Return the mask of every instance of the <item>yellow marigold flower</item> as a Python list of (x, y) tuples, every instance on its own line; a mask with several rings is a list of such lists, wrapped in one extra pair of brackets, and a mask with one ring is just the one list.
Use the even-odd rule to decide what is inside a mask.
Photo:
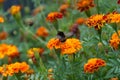
[(4, 21), (4, 19), (1, 15), (0, 17), (0, 23), (3, 23)]
[(51, 49), (55, 48), (56, 49), (60, 48), (60, 44), (61, 44), (60, 40), (56, 38), (52, 38), (52, 40), (51, 38), (47, 44), (47, 46), (50, 50)]
[(56, 21), (57, 19), (61, 19), (63, 17), (62, 13), (58, 12), (52, 12), (50, 13), (49, 13), (46, 19), (47, 21), (52, 22)]
[(116, 31), (112, 36), (109, 42), (110, 42), (110, 44), (114, 49), (118, 49), (118, 48), (120, 44), (120, 39), (118, 35), (119, 34), (120, 36), (120, 30), (119, 30), (117, 35)]
[(17, 47), (13, 45), (1, 44), (0, 45), (0, 57), (1, 59), (5, 57), (3, 56), (14, 57), (15, 57), (19, 55), (18, 48)]
[(11, 15), (14, 15), (20, 12), (21, 8), (19, 5), (14, 5), (12, 6), (11, 6), (10, 10), (9, 10)]
[(80, 0), (76, 3), (78, 4), (76, 5), (78, 10), (82, 11), (80, 12), (88, 10), (93, 7), (94, 7), (94, 0)]
[(71, 39), (67, 39), (62, 45), (61, 43), (61, 53), (64, 54), (72, 54), (78, 51), (82, 48), (81, 43), (78, 39), (72, 38)]
[(0, 40), (5, 40), (6, 39), (8, 35), (7, 32), (3, 32), (5, 31), (1, 32), (0, 33)]
[(37, 37), (38, 36), (47, 37), (49, 35), (48, 32), (48, 30), (44, 27), (42, 26), (38, 28), (36, 32)]
[(85, 23), (90, 27), (94, 27), (97, 31), (98, 30), (102, 27), (103, 27), (103, 26), (106, 21), (104, 19), (104, 15), (100, 14), (101, 15), (96, 14), (98, 15), (94, 15), (87, 19)]
[(52, 73), (53, 71), (53, 69), (51, 67), (49, 70), (48, 68), (48, 73)]
[(106, 65), (105, 61), (101, 59), (97, 58), (92, 58), (88, 60), (88, 61), (84, 66), (84, 71), (87, 73), (93, 73), (99, 69), (101, 67)]
[(40, 56), (44, 51), (44, 49), (42, 48), (30, 48), (27, 53), (29, 54), (27, 55), (31, 58), (35, 56), (34, 55), (36, 52), (39, 53)]
[(85, 18), (79, 18), (74, 22), (80, 25), (84, 23), (85, 22)]

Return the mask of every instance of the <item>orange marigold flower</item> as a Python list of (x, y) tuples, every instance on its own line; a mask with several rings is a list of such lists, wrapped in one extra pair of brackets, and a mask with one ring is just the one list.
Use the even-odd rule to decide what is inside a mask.
[(0, 17), (0, 23), (3, 23), (4, 21), (4, 19), (1, 15)]
[(62, 42), (58, 39), (56, 38), (54, 38), (50, 40), (47, 45), (48, 48), (51, 49), (55, 48), (56, 49), (61, 49), (61, 53), (64, 54), (72, 54), (78, 51), (82, 48), (81, 43), (79, 40), (74, 38), (68, 39), (64, 42)]
[(62, 13), (58, 12), (52, 12), (50, 13), (49, 13), (46, 19), (47, 21), (52, 22), (56, 21), (57, 19), (61, 19), (63, 17)]
[(48, 30), (44, 27), (42, 26), (38, 28), (36, 32), (37, 37), (38, 36), (47, 37), (49, 35), (48, 32)]
[(82, 48), (81, 43), (78, 39), (72, 38), (71, 39), (67, 39), (62, 45), (61, 43), (61, 53), (64, 54), (72, 54), (78, 51)]
[(106, 62), (104, 60), (97, 58), (92, 58), (88, 60), (88, 61), (84, 66), (84, 71), (87, 73), (93, 73), (99, 69), (101, 67), (106, 65)]
[(21, 8), (22, 7), (18, 5), (15, 5), (11, 6), (10, 10), (9, 10), (11, 15), (14, 15), (20, 12)]
[(85, 18), (79, 18), (74, 22), (80, 25), (84, 23), (85, 22)]
[(119, 13), (115, 11), (111, 13), (106, 13), (108, 14), (104, 15), (103, 19), (108, 23), (111, 23), (111, 17), (116, 14), (117, 14)]
[(82, 11), (80, 12), (88, 10), (92, 7), (94, 7), (94, 0), (80, 0), (76, 3), (78, 4), (76, 5), (78, 10)]
[(119, 78), (117, 77), (113, 77), (115, 78), (111, 78), (110, 80), (119, 80)]
[(0, 3), (2, 3), (6, 0), (0, 0)]
[(20, 65), (20, 71), (23, 73), (29, 70), (29, 66), (26, 62), (22, 62)]
[(54, 49), (52, 48), (59, 49), (60, 48), (60, 44), (61, 44), (60, 40), (56, 38), (52, 38), (52, 40), (51, 38), (47, 44), (47, 47), (50, 49)]
[(120, 35), (120, 30), (119, 30), (117, 35), (116, 31), (112, 36), (109, 42), (110, 42), (110, 44), (114, 49), (118, 49), (118, 48), (120, 44), (120, 39), (118, 35)]
[(25, 62), (21, 62), (23, 63), (15, 62), (17, 63), (13, 63), (8, 65), (4, 65), (1, 67), (0, 68), (0, 74), (2, 74), (4, 76), (13, 76), (14, 73), (19, 73), (20, 70), (22, 73), (23, 73), (29, 70), (29, 65)]
[(69, 7), (69, 4), (62, 4), (59, 9), (60, 9), (60, 12), (65, 15), (66, 15), (66, 12)]
[(102, 27), (103, 27), (103, 26), (106, 21), (104, 19), (104, 15), (100, 14), (101, 15), (94, 15), (87, 19), (85, 23), (90, 27), (94, 27), (97, 31), (98, 30)]
[(36, 15), (45, 9), (45, 6), (39, 6), (33, 10), (32, 14), (35, 16)]
[(6, 52), (6, 55), (10, 57), (15, 57), (19, 55), (19, 53), (18, 48), (14, 45), (8, 45), (8, 47), (6, 48), (8, 48)]
[(110, 23), (120, 23), (120, 17), (119, 19), (120, 15), (120, 14), (113, 14), (113, 15), (109, 17), (110, 21)]
[(1, 44), (0, 45), (0, 57), (1, 59), (5, 57), (3, 56), (14, 57), (15, 57), (19, 55), (18, 48), (17, 47), (13, 45)]
[(27, 53), (28, 53), (28, 57), (32, 58), (32, 56), (33, 58), (35, 53), (39, 53), (40, 56), (44, 51), (44, 49), (42, 48), (30, 48)]
[(5, 31), (1, 32), (0, 33), (0, 40), (5, 40), (6, 39), (8, 35), (7, 32), (3, 32)]
[(8, 48), (9, 47), (5, 44), (0, 44), (0, 59), (4, 58), (6, 54), (6, 52)]
[(14, 73), (18, 73), (20, 68), (21, 67), (19, 62), (15, 62), (17, 63), (11, 64), (12, 66), (12, 70), (13, 68)]

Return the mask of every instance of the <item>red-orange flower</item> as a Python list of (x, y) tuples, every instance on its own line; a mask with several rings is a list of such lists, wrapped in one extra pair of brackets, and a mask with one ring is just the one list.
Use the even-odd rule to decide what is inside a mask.
[(87, 19), (85, 23), (90, 27), (93, 27), (97, 30), (101, 29), (102, 26), (103, 28), (104, 23), (105, 25), (106, 20), (104, 20), (104, 15), (100, 14), (101, 15), (94, 15)]
[(0, 40), (5, 40), (6, 39), (8, 35), (7, 32), (3, 32), (5, 31), (1, 32), (0, 33)]
[(38, 36), (47, 37), (49, 35), (48, 32), (48, 30), (44, 27), (42, 26), (38, 28), (36, 32), (37, 37)]
[(118, 0), (118, 2), (116, 3), (120, 4), (120, 0)]
[(74, 22), (80, 25), (84, 23), (85, 22), (85, 18), (79, 18)]
[(46, 19), (47, 21), (52, 22), (56, 21), (57, 19), (61, 19), (63, 17), (62, 13), (58, 12), (52, 12), (50, 13), (49, 13)]
[(92, 7), (94, 7), (94, 0), (79, 0), (77, 3), (77, 9), (81, 11), (85, 11), (91, 8)]
[(112, 36), (109, 42), (110, 42), (110, 44), (114, 49), (118, 49), (118, 48), (120, 44), (120, 39), (118, 35), (120, 35), (120, 30), (119, 30), (117, 35), (116, 31)]
[(89, 73), (93, 73), (99, 69), (101, 67), (106, 65), (106, 62), (104, 60), (97, 58), (92, 58), (90, 59), (89, 59), (87, 63), (84, 65), (84, 72)]

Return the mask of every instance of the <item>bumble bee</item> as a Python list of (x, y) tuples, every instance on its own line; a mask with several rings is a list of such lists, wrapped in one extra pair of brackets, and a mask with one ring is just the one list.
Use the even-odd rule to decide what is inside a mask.
[(57, 37), (61, 42), (65, 42), (66, 41), (66, 37), (64, 33), (62, 31), (58, 31), (57, 36)]

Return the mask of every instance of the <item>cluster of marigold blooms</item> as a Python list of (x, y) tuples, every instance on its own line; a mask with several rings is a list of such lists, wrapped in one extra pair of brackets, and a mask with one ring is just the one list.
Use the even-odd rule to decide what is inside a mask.
[(19, 62), (15, 62), (17, 63), (8, 64), (10, 65), (7, 64), (0, 67), (0, 74), (2, 74), (4, 76), (12, 76), (16, 73), (20, 73), (18, 72), (24, 73), (28, 71), (30, 67), (29, 66), (26, 62), (20, 62), (22, 63)]
[(2, 44), (0, 44), (0, 59), (4, 58), (6, 56), (13, 58), (19, 56), (19, 52), (17, 47), (14, 45)]
[(107, 63), (103, 60), (99, 58), (93, 58), (89, 59), (87, 63), (84, 65), (84, 72), (89, 73), (93, 73), (99, 69), (101, 67), (105, 66), (106, 64)]
[(65, 39), (67, 40), (63, 42), (59, 41), (61, 40), (57, 38), (54, 38), (50, 39), (47, 45), (48, 48), (51, 49), (55, 48), (56, 49), (60, 49), (62, 54), (72, 54), (77, 52), (78, 51), (82, 48), (81, 42), (77, 39), (73, 38)]
[[(46, 19), (47, 21), (52, 22), (57, 21), (55, 20), (60, 19), (64, 16), (62, 15), (66, 16), (67, 14), (67, 10), (70, 6), (70, 4), (69, 3), (65, 3), (61, 5), (59, 9), (60, 12), (53, 12), (49, 13)], [(94, 7), (94, 0), (78, 0), (77, 4), (76, 5), (77, 9), (81, 11), (86, 11), (90, 9), (92, 7)]]
[(105, 24), (116, 23), (120, 23), (120, 19), (119, 18), (120, 14), (117, 12), (111, 12), (113, 13), (104, 14), (106, 15), (102, 14), (99, 14), (93, 15), (87, 19), (86, 18), (85, 24), (89, 26), (89, 27), (93, 27), (97, 30), (101, 29), (104, 25)]

